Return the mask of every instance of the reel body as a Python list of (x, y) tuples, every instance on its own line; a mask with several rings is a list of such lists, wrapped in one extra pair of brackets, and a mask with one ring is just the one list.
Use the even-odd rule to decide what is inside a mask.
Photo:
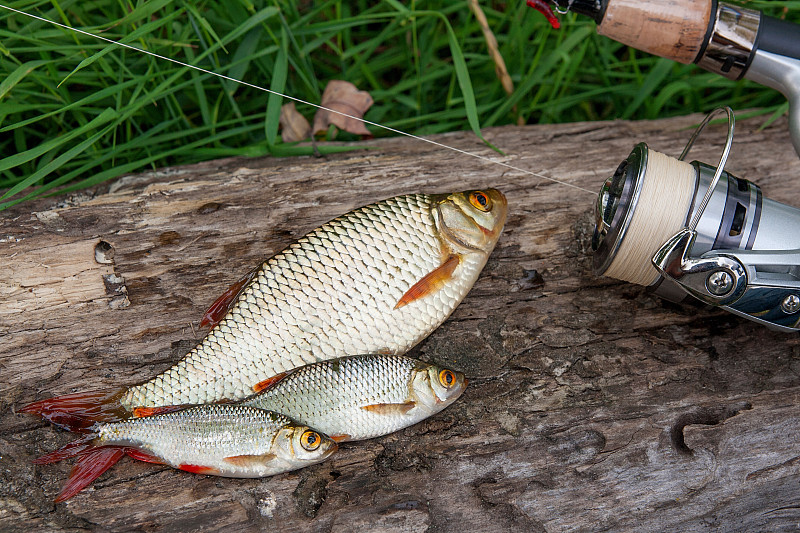
[[(596, 224), (593, 242), (594, 272), (648, 286), (658, 295), (678, 303), (689, 296), (778, 330), (800, 331), (800, 209), (764, 198), (759, 186), (723, 171), (725, 155), (717, 168), (698, 161), (686, 163), (655, 152), (640, 142), (605, 183), (596, 203)], [(653, 194), (648, 179), (665, 182), (660, 194)], [(674, 211), (671, 219), (661, 219), (659, 211)], [(675, 202), (673, 196), (680, 196), (689, 199)], [(728, 146), (732, 135), (731, 121)]]

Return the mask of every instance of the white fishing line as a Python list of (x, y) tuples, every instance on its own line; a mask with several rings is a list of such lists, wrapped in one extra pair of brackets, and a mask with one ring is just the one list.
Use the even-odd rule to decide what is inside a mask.
[(611, 264), (603, 275), (641, 285), (648, 286), (656, 282), (660, 275), (650, 260), (666, 241), (686, 226), (686, 220), (694, 194), (696, 173), (692, 165), (651, 149), (647, 153), (646, 173), (642, 177), (642, 187), (628, 227)]
[(291, 100), (308, 105), (349, 118), (357, 120), (376, 127), (428, 143), (488, 162), (506, 167), (506, 168), (576, 189), (595, 195), (597, 193), (582, 187), (552, 178), (474, 153), (454, 147), (361, 118), (316, 104), (234, 78), (189, 64), (139, 48), (62, 24), (48, 19), (0, 4), (1, 8), (41, 21), (75, 32), (125, 48), (133, 50), (223, 79), (237, 83)]

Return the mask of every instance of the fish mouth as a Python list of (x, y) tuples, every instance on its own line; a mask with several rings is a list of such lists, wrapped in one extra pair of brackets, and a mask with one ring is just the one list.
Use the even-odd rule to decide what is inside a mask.
[(495, 221), (494, 228), (486, 228), (478, 224), (480, 228), (490, 240), (495, 241), (504, 227), (506, 221), (508, 210), (508, 201), (504, 194), (499, 190), (491, 188), (486, 191), (489, 195), (494, 203), (498, 206), (498, 217)]
[(468, 379), (466, 377), (462, 377), (460, 382), (457, 387), (451, 390), (448, 396), (442, 399), (434, 393), (433, 396), (435, 400), (436, 405), (446, 404), (448, 405), (452, 403), (456, 400), (462, 395), (465, 390), (468, 383)]
[(335, 441), (331, 441), (331, 445), (330, 446), (323, 454), (323, 459), (327, 459), (329, 457), (338, 450), (338, 445)]

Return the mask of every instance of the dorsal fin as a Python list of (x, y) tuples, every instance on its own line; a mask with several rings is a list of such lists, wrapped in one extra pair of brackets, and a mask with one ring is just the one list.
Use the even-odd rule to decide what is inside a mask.
[(139, 418), (162, 414), (179, 411), (188, 408), (190, 404), (181, 404), (179, 405), (162, 406), (152, 407), (135, 407), (132, 412), (134, 417)]
[(283, 379), (284, 377), (288, 375), (288, 372), (282, 372), (260, 382), (253, 386), (254, 393), (259, 393), (273, 386)]
[(200, 323), (200, 327), (213, 327), (217, 325), (227, 313), (238, 298), (244, 289), (257, 275), (262, 265), (259, 265), (246, 274), (246, 275), (229, 287), (206, 311)]

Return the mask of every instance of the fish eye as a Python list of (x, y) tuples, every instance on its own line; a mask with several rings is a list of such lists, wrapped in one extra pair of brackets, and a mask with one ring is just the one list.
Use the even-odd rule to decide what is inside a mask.
[(489, 197), (484, 193), (480, 191), (475, 191), (470, 194), (469, 199), (471, 204), (480, 211), (487, 212), (492, 209), (492, 203)]
[(308, 451), (313, 451), (320, 447), (322, 440), (321, 436), (317, 433), (311, 430), (307, 430), (302, 434), (300, 438), (300, 442), (303, 448)]
[(439, 380), (441, 385), (447, 388), (451, 388), (455, 384), (456, 380), (455, 374), (451, 370), (445, 369), (439, 372)]

